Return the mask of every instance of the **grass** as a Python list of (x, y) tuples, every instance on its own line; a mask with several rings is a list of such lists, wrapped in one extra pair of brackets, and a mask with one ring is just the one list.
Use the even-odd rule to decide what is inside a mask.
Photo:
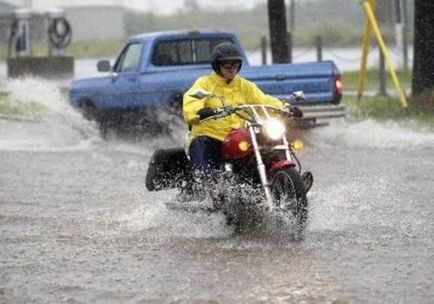
[[(376, 68), (367, 70), (365, 78), (364, 86), (366, 90), (379, 90), (380, 82), (380, 74), (378, 68)], [(342, 74), (344, 85), (345, 90), (353, 91), (357, 89), (357, 84), (359, 75), (359, 71), (353, 71), (349, 72), (345, 72)], [(407, 88), (411, 87), (412, 71), (409, 69), (405, 71), (404, 68), (396, 71), (400, 83), (403, 88)], [(389, 73), (387, 71), (386, 88), (389, 89), (394, 89), (394, 86), (390, 77)]]
[(356, 96), (344, 96), (344, 103), (347, 109), (347, 116), (349, 119), (356, 120), (371, 118), (380, 121), (391, 120), (413, 125), (415, 124), (419, 127), (425, 127), (434, 130), (434, 107), (420, 107), (411, 103), (407, 109), (402, 109), (396, 97), (388, 96), (383, 96), (363, 97), (359, 102)]
[[(399, 121), (403, 123), (408, 123), (415, 124), (421, 127), (427, 127), (434, 130), (434, 108), (431, 101), (427, 100), (419, 100), (417, 101), (407, 98), (409, 105), (407, 109), (402, 108), (398, 99), (396, 96), (383, 96), (379, 95), (369, 96), (364, 96), (359, 102), (355, 95), (351, 96), (345, 95), (344, 99), (344, 103), (347, 107), (348, 119), (361, 119), (370, 118), (378, 120), (390, 120)], [(379, 73), (378, 69), (371, 69), (367, 71), (365, 82), (365, 92), (370, 91), (379, 92)], [(357, 91), (358, 71), (352, 71), (343, 73), (344, 87), (346, 92)], [(408, 90), (411, 86), (412, 70), (397, 70), (397, 75), (401, 85), (404, 90)], [(387, 89), (395, 93), (395, 88), (388, 74), (387, 75)]]
[(27, 115), (31, 114), (32, 116), (36, 116), (42, 113), (45, 108), (41, 105), (36, 103), (29, 102), (24, 103), (18, 102), (15, 100), (11, 100), (9, 94), (5, 92), (0, 92), (0, 114), (13, 115)]
[[(127, 39), (109, 39), (107, 40), (100, 40), (96, 43), (95, 41), (83, 42), (73, 42), (64, 50), (64, 54), (78, 58), (110, 58), (116, 56), (120, 51)], [(45, 42), (33, 42), (31, 46), (32, 56), (41, 57), (48, 56), (48, 50), (47, 46)], [(7, 45), (2, 44), (0, 47), (0, 60), (6, 60), (7, 56)]]
[(74, 42), (66, 49), (65, 54), (79, 58), (104, 58), (110, 58), (116, 56), (120, 52), (121, 48), (125, 45), (126, 39), (111, 39), (107, 40), (101, 40), (96, 43), (95, 41), (87, 42)]

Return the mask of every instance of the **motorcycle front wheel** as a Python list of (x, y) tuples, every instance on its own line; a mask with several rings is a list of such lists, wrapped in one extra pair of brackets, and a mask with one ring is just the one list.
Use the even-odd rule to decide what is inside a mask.
[(294, 167), (280, 169), (274, 173), (271, 179), (270, 190), (276, 213), (283, 217), (284, 220), (290, 222), (295, 233), (299, 234), (303, 232), (306, 226), (308, 214), (308, 210), (306, 192), (301, 176)]

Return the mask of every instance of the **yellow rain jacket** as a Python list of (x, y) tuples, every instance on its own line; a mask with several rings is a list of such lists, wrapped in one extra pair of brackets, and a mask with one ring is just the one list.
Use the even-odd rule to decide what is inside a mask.
[(237, 106), (247, 104), (265, 104), (283, 108), (283, 103), (278, 99), (264, 93), (253, 83), (237, 75), (228, 85), (224, 78), (214, 72), (210, 74), (199, 78), (187, 92), (183, 95), (183, 113), (185, 121), (192, 126), (190, 137), (190, 141), (199, 136), (208, 136), (218, 140), (223, 141), (232, 129), (243, 127), (245, 121), (233, 114), (224, 118), (212, 119), (203, 122), (199, 122), (198, 111), (203, 108), (210, 108), (214, 109), (222, 106), (222, 102), (217, 98), (206, 97), (206, 98), (199, 100), (189, 95), (203, 89), (218, 96), (223, 96), (225, 105)]

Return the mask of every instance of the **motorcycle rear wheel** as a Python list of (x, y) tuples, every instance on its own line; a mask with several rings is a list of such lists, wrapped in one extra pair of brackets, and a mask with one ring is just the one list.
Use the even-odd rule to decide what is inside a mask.
[(307, 223), (308, 211), (306, 192), (301, 176), (294, 167), (280, 169), (272, 176), (270, 189), (276, 213), (284, 217), (285, 220), (289, 220), (293, 226), (293, 232), (300, 234), (304, 231)]

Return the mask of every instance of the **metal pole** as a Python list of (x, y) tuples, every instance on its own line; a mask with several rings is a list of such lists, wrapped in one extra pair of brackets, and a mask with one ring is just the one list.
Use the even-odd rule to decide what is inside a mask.
[(288, 34), (288, 63), (292, 63), (292, 34), (290, 31)]
[(403, 23), (403, 60), (404, 70), (407, 71), (408, 69), (408, 19), (407, 4), (407, 0), (400, 0), (402, 1), (402, 5)]
[[(363, 39), (362, 46), (362, 57), (360, 65), (360, 69), (357, 86), (357, 95), (359, 102), (363, 94), (364, 88), (364, 84), (366, 73), (368, 56), (371, 38), (372, 26), (370, 22), (368, 17), (366, 17), (364, 29)], [(377, 0), (365, 0), (365, 4), (367, 3), (372, 10), (374, 15), (376, 7)]]
[(262, 65), (266, 65), (267, 63), (267, 38), (264, 36), (262, 36), (260, 42), (261, 49), (261, 53)]
[(317, 59), (318, 63), (320, 61), (322, 61), (322, 47), (323, 49), (322, 42), (322, 37), (319, 35), (317, 35), (316, 38), (316, 47)]
[(380, 88), (379, 86), (380, 91), (380, 95), (387, 95), (386, 88), (386, 76), (385, 61), (384, 56), (382, 52), (381, 48), (379, 48), (379, 82)]
[(385, 61), (393, 83), (396, 89), (398, 97), (402, 107), (404, 109), (408, 108), (408, 104), (403, 90), (400, 84), (397, 76), (391, 59), (380, 31), (378, 24), (376, 20), (372, 9), (369, 3), (365, 1), (363, 5), (368, 19), (371, 25), (377, 39), (377, 41), (385, 58)]

